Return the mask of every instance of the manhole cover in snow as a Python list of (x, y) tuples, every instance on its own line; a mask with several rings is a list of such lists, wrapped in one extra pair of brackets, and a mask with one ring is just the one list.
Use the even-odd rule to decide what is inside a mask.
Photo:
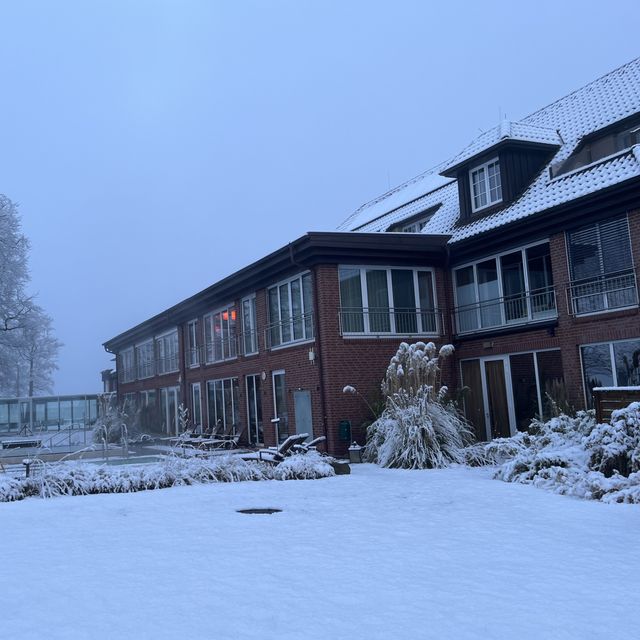
[(243, 509), (237, 510), (238, 513), (249, 514), (271, 514), (280, 512), (283, 510), (276, 508), (251, 508), (249, 509)]

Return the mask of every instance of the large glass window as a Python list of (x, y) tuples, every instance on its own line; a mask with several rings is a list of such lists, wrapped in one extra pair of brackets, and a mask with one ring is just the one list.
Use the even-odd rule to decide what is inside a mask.
[(626, 215), (580, 228), (567, 234), (571, 280), (571, 293), (572, 309), (575, 314), (583, 314), (638, 305), (638, 298), (631, 249), (628, 221)]
[(132, 381), (135, 379), (134, 359), (134, 352), (133, 347), (120, 352), (120, 363), (121, 371), (120, 380), (124, 383)]
[(191, 423), (196, 430), (200, 430), (202, 425), (202, 417), (201, 394), (201, 388), (200, 383), (195, 383), (191, 385), (192, 395), (192, 410)]
[(593, 388), (613, 386), (615, 387), (634, 386), (640, 385), (640, 339), (584, 345), (581, 349), (584, 380), (587, 391), (587, 404), (591, 406)]
[(256, 300), (254, 295), (242, 301), (242, 344), (244, 355), (258, 353), (258, 341), (256, 315)]
[(459, 268), (454, 271), (457, 329), (459, 333), (511, 324), (527, 322), (553, 317), (557, 314), (551, 267), (549, 244), (544, 243), (514, 251), (470, 265)]
[(434, 334), (438, 332), (438, 325), (434, 291), (433, 273), (429, 270), (384, 268), (372, 267), (346, 267), (339, 267), (339, 273), (341, 304), (341, 326), (343, 334), (357, 333), (414, 335), (421, 334)]
[(191, 367), (195, 367), (199, 365), (200, 361), (198, 348), (197, 327), (197, 320), (189, 321), (187, 328), (187, 364)]
[(310, 272), (298, 276), (286, 282), (268, 289), (269, 329), (270, 346), (274, 347), (303, 340), (309, 340), (314, 337), (313, 324), (313, 314), (312, 281)]
[(470, 178), (472, 202), (472, 210), (475, 212), (496, 203), (500, 202), (502, 198), (500, 167), (498, 159), (495, 159), (471, 170), (469, 174)]
[(138, 378), (147, 378), (154, 375), (154, 343), (152, 339), (135, 347)]
[(156, 338), (157, 358), (157, 370), (158, 374), (163, 374), (176, 371), (178, 370), (178, 334), (176, 329), (172, 332)]
[(207, 382), (207, 396), (209, 427), (219, 433), (223, 432), (228, 433), (235, 433), (239, 423), (238, 382), (238, 378), (226, 378), (228, 379), (211, 380)]
[(210, 363), (235, 358), (237, 355), (237, 338), (236, 334), (237, 314), (235, 307), (230, 306), (204, 317), (205, 326), (206, 360)]
[(251, 444), (260, 444), (264, 443), (263, 425), (262, 418), (261, 385), (261, 375), (246, 375), (247, 408), (248, 430), (248, 439)]

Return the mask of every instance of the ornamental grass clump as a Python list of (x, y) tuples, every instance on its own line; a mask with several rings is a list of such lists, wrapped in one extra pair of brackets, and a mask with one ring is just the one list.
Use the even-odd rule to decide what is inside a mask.
[(464, 448), (473, 440), (473, 432), (453, 403), (447, 401), (447, 388), (441, 385), (440, 359), (448, 357), (454, 350), (451, 345), (444, 345), (439, 351), (433, 342), (412, 344), (402, 343), (395, 355), (391, 360), (382, 384), (385, 406), (381, 416), (370, 425), (367, 430), (368, 440), (365, 451), (365, 458), (384, 467), (411, 469), (438, 468), (445, 467), (452, 463), (465, 463)]

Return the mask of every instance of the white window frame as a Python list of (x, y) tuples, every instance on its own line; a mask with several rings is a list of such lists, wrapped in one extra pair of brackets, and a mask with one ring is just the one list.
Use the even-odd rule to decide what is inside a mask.
[[(427, 267), (380, 265), (356, 265), (340, 264), (338, 268), (338, 289), (340, 285), (339, 275), (341, 269), (356, 269), (360, 271), (360, 278), (364, 331), (343, 332), (344, 336), (354, 337), (363, 336), (367, 337), (378, 336), (382, 337), (412, 335), (434, 337), (439, 337), (441, 329), (441, 324), (438, 312), (437, 289), (436, 285), (435, 268)], [(416, 334), (397, 333), (396, 328), (395, 308), (392, 303), (393, 294), (391, 270), (404, 270), (413, 272), (414, 296), (417, 306), (420, 301), (418, 279), (417, 272), (429, 272), (431, 276), (433, 295), (433, 300), (436, 325), (436, 332), (422, 331), (422, 314), (431, 312), (427, 309), (423, 310), (416, 306), (417, 330)], [(364, 313), (364, 309), (369, 310), (366, 276), (367, 270), (385, 270), (387, 282), (387, 297), (390, 319), (390, 332), (385, 332), (370, 331), (369, 313)], [(342, 302), (340, 298), (340, 304), (342, 309)]]
[[(147, 379), (155, 376), (155, 343), (154, 338), (150, 338), (135, 345), (135, 355), (137, 379)], [(141, 370), (141, 364), (138, 358), (138, 349), (151, 344), (151, 361), (147, 365), (150, 369), (150, 373), (147, 375), (142, 375)]]
[[(192, 408), (194, 415), (196, 411), (196, 404), (198, 405), (198, 409), (200, 416), (199, 424), (195, 422), (195, 415), (192, 416), (192, 423), (193, 427), (202, 430), (203, 415), (202, 410), (202, 391), (200, 382), (196, 382), (191, 384), (191, 394)], [(195, 393), (197, 387), (198, 393), (198, 403), (196, 403), (196, 395)]]
[[(313, 314), (313, 305), (315, 293), (312, 272), (308, 270), (268, 286), (265, 291), (266, 297), (266, 306), (269, 319), (267, 331), (269, 336), (267, 344), (271, 350), (283, 348), (303, 343), (309, 343), (315, 341), (315, 330)], [(282, 333), (282, 327), (286, 320), (282, 318), (282, 309), (280, 287), (287, 284), (287, 292), (290, 316), (288, 317), (291, 338), (286, 341), (283, 340)], [(291, 283), (297, 280), (300, 284), (301, 310), (300, 316), (293, 316), (293, 305), (291, 289)], [(307, 275), (311, 277), (312, 292), (311, 293), (311, 309), (307, 310), (305, 305), (304, 296), (303, 277)], [(278, 319), (274, 319), (270, 317), (271, 310), (270, 308), (269, 293), (272, 289), (276, 289), (278, 296)], [(294, 338), (294, 318), (301, 317), (303, 338)], [(275, 329), (279, 332), (279, 341), (277, 345), (271, 344), (271, 331)], [(306, 320), (309, 315), (311, 319), (311, 336), (307, 336)]]
[[(137, 377), (137, 372), (135, 360), (135, 351), (134, 347), (130, 347), (120, 352), (120, 362), (122, 369), (121, 383), (127, 383), (135, 381)], [(125, 355), (130, 356), (130, 367), (126, 368), (125, 365)], [(128, 371), (128, 374), (124, 373)]]
[[(164, 375), (179, 371), (179, 338), (177, 327), (156, 336), (154, 340), (155, 355), (157, 364), (156, 369), (158, 375)], [(165, 338), (173, 337), (175, 334), (175, 343), (176, 351), (174, 356), (165, 354)], [(169, 368), (170, 363), (174, 365), (174, 368)]]
[[(257, 323), (256, 293), (255, 293), (242, 299), (240, 303), (241, 322), (242, 330), (242, 351), (244, 356), (257, 354), (259, 351)], [(244, 307), (246, 301), (250, 304), (250, 319), (251, 327), (246, 327), (245, 322)], [(245, 349), (247, 332), (251, 335), (250, 341), (252, 349), (248, 351)]]
[[(187, 323), (187, 345), (186, 349), (187, 355), (187, 361), (189, 368), (196, 368), (200, 366), (200, 354), (198, 350), (198, 319), (193, 319)], [(193, 329), (193, 336), (192, 333), (192, 327)]]
[(615, 365), (615, 358), (614, 345), (620, 343), (638, 341), (640, 340), (640, 335), (639, 337), (614, 340), (592, 342), (581, 344), (579, 346), (580, 372), (582, 380), (584, 403), (585, 408), (589, 406), (588, 399), (588, 392), (587, 383), (585, 377), (583, 357), (583, 347), (586, 347), (602, 345), (608, 345), (611, 369), (612, 370), (613, 386), (618, 386), (618, 382), (617, 369)]
[[(500, 160), (498, 156), (486, 162), (475, 166), (469, 170), (468, 176), (470, 188), (471, 208), (473, 213), (475, 213), (499, 203), (503, 201), (502, 192), (502, 176), (500, 166)], [(484, 169), (484, 176), (483, 181), (487, 200), (487, 204), (477, 207), (475, 205), (474, 182), (473, 175), (483, 169)], [(488, 170), (488, 167), (496, 162), (498, 166), (498, 174), (500, 177), (500, 198), (492, 201)]]
[(420, 233), (424, 228), (431, 218), (432, 216), (430, 215), (425, 217), (421, 218), (401, 227), (400, 231), (403, 233)]
[[(528, 322), (539, 322), (551, 319), (546, 317), (538, 320), (506, 321), (503, 304), (501, 307), (501, 324), (484, 328), (481, 325), (479, 287), (477, 273), (477, 265), (492, 259), (496, 261), (499, 294), (498, 299), (504, 300), (504, 293), (502, 276), (501, 257), (520, 251), (523, 257), (525, 291), (527, 296), (531, 294), (526, 257), (526, 250), (544, 244), (550, 244), (549, 238), (537, 241), (495, 254), (489, 255), (463, 264), (457, 265), (451, 269), (454, 300), (454, 315), (459, 307), (457, 295), (456, 272), (469, 267), (473, 267), (474, 279), (474, 287), (476, 302), (477, 327), (463, 332), (459, 332), (456, 319), (456, 332), (461, 333), (467, 333), (479, 331), (489, 331), (501, 327), (524, 324)], [(556, 315), (557, 311), (557, 297), (556, 299)], [(530, 306), (528, 315), (531, 315)]]
[[(233, 301), (205, 315), (203, 319), (204, 325), (204, 360), (206, 364), (211, 364), (219, 362), (223, 362), (237, 359), (238, 355), (238, 348), (237, 339), (238, 333), (237, 329), (238, 325), (238, 309)], [(216, 356), (215, 345), (213, 341), (215, 333), (214, 330), (214, 320), (217, 316), (221, 316), (225, 311), (229, 314), (236, 312), (235, 329), (234, 336), (230, 336), (231, 320), (227, 320), (229, 332), (228, 337), (222, 337), (221, 348), (222, 357), (218, 358)], [(207, 340), (207, 328), (210, 328), (212, 342), (210, 350)], [(227, 341), (227, 345), (225, 348), (225, 341)], [(233, 349), (230, 348), (233, 343)], [(228, 349), (228, 354), (225, 353)]]
[[(240, 380), (236, 375), (231, 377), (210, 379), (206, 381), (205, 387), (206, 391), (206, 398), (208, 425), (210, 429), (215, 427), (218, 419), (221, 419), (223, 430), (226, 431), (228, 426), (227, 421), (226, 409), (224, 401), (224, 393), (225, 385), (229, 383), (231, 390), (231, 410), (232, 414), (229, 418), (233, 421), (235, 414), (238, 413), (238, 421), (242, 420), (240, 413)], [(209, 400), (209, 384), (212, 383), (215, 389), (215, 383), (222, 383), (222, 404), (221, 408), (222, 416), (212, 416)], [(236, 400), (233, 393), (234, 381), (237, 389), (238, 399), (238, 405), (236, 408)], [(235, 431), (240, 425), (232, 422)], [(214, 411), (217, 409), (214, 406)]]

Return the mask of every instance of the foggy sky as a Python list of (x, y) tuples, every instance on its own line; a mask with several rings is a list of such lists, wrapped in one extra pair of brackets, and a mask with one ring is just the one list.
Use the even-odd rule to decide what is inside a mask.
[(100, 391), (99, 371), (112, 364), (101, 343), (310, 230), (330, 230), (362, 203), (453, 155), (501, 117), (520, 118), (640, 54), (632, 27), (640, 17), (638, 1), (529, 2), (347, 2), (171, 0), (53, 1), (0, 1), (0, 78), (0, 191), (20, 204), (24, 230), (31, 240), (32, 289), (54, 321), (58, 337), (64, 342), (55, 386), (58, 394)]

